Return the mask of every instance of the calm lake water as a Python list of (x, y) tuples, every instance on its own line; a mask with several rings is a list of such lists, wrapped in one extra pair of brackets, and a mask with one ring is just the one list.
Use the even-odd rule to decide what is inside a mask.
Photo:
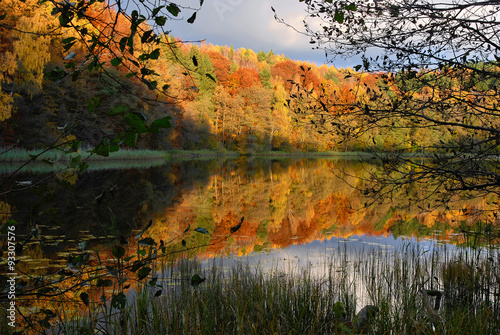
[[(241, 160), (176, 162), (149, 168), (94, 170), (78, 175), (69, 171), (61, 172), (46, 182), (47, 175), (23, 172), (6, 182), (1, 191), (13, 190), (0, 197), (0, 223), (16, 220), (17, 259), (16, 270), (26, 282), (45, 280), (66, 270), (72, 257), (88, 252), (96, 265), (96, 250), (101, 260), (113, 259), (112, 247), (120, 243), (130, 255), (136, 252), (138, 239), (149, 237), (168, 254), (194, 256), (206, 261), (224, 255), (227, 266), (236, 260), (285, 272), (289, 264), (299, 268), (308, 265), (320, 266), (321, 259), (335, 249), (391, 252), (418, 242), (423, 251), (446, 245), (448, 249), (463, 245), (497, 244), (496, 240), (481, 240), (478, 234), (464, 234), (464, 230), (480, 229), (482, 224), (474, 209), (488, 209), (492, 199), (457, 200), (450, 209), (439, 208), (423, 212), (424, 203), (413, 203), (402, 193), (391, 200), (364, 207), (371, 199), (363, 198), (353, 186), (361, 187), (371, 164), (354, 160), (297, 160), (239, 159)], [(27, 183), (35, 184), (40, 185), (25, 191)], [(240, 223), (240, 227), (234, 234), (230, 231)], [(0, 244), (6, 250), (6, 238)], [(5, 257), (0, 266), (5, 267)]]

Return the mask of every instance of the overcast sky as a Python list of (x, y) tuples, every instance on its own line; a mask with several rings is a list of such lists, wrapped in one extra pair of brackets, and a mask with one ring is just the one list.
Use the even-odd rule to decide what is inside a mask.
[[(325, 63), (326, 59), (323, 50), (313, 50), (307, 37), (280, 23), (275, 21), (271, 6), (275, 9), (277, 14), (287, 22), (299, 29), (303, 28), (302, 22), (305, 16), (305, 5), (297, 0), (206, 0), (198, 13), (195, 21), (192, 25), (186, 22), (190, 15), (188, 11), (184, 13), (184, 20), (171, 23), (172, 34), (184, 40), (199, 40), (204, 39), (209, 43), (217, 45), (231, 45), (236, 49), (241, 47), (253, 49), (256, 53), (261, 50), (267, 52), (272, 49), (275, 54), (283, 54), (292, 60), (301, 60), (314, 62), (319, 65)], [(343, 67), (351, 65), (349, 61), (339, 60), (333, 64), (338, 67)], [(195, 4), (200, 2), (195, 0)]]

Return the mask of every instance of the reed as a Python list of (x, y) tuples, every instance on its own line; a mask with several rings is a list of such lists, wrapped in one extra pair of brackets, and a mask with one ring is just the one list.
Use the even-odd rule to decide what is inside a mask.
[[(243, 261), (228, 267), (223, 260), (204, 262), (183, 259), (152, 274), (159, 277), (153, 286), (147, 279), (129, 295), (126, 306), (120, 310), (111, 308), (88, 310), (78, 315), (61, 317), (61, 323), (51, 329), (53, 334), (105, 333), (136, 334), (372, 334), (497, 334), (500, 330), (500, 279), (499, 275), (500, 253), (494, 249), (465, 249), (451, 250), (444, 246), (427, 247), (406, 245), (393, 252), (384, 249), (351, 251), (339, 244), (338, 249), (325, 251), (322, 263), (304, 268), (277, 266), (268, 269), (258, 266), (252, 267)], [(357, 312), (368, 305), (368, 319)], [(194, 273), (207, 280), (193, 284)]]

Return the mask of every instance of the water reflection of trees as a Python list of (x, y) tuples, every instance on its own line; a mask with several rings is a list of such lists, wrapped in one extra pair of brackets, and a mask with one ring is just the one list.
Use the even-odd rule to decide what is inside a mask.
[[(314, 241), (356, 235), (434, 237), (456, 243), (498, 243), (498, 233), (490, 225), (489, 210), (495, 209), (496, 198), (455, 199), (450, 204), (425, 208), (425, 203), (412, 204), (404, 191), (393, 198), (398, 201), (365, 207), (372, 199), (358, 193), (356, 187), (364, 186), (364, 178), (376, 166), (371, 163), (348, 160), (278, 160), (242, 160), (226, 162), (190, 162), (143, 170), (117, 171), (102, 171), (98, 173), (89, 173), (50, 184), (26, 194), (16, 193), (2, 200), (1, 206), (6, 210), (1, 220), (15, 219), (18, 223), (23, 259), (16, 268), (27, 275), (21, 285), (33, 285), (27, 300), (21, 296), (19, 302), (26, 307), (43, 307), (53, 302), (50, 296), (37, 295), (37, 288), (64, 274), (65, 278), (58, 286), (57, 290), (69, 290), (67, 300), (82, 303), (72, 290), (83, 277), (73, 278), (68, 269), (71, 258), (88, 256), (86, 271), (103, 272), (103, 281), (114, 276), (106, 272), (106, 265), (114, 266), (115, 258), (113, 247), (121, 243), (126, 250), (126, 255), (136, 255), (138, 241), (135, 236), (152, 217), (152, 224), (143, 234), (154, 241), (150, 249), (161, 254), (207, 257), (222, 253), (240, 255)], [(241, 228), (232, 235), (231, 230), (243, 219)], [(99, 296), (98, 292), (83, 290), (97, 300)], [(198, 227), (206, 229), (208, 235), (194, 231)], [(99, 251), (99, 260), (93, 252), (85, 253), (83, 249)], [(461, 231), (478, 231), (471, 235), (463, 235)], [(484, 232), (489, 230), (489, 240), (484, 241)], [(135, 259), (124, 265), (133, 267)]]
[[(414, 194), (403, 190), (394, 196), (392, 202), (377, 202), (371, 206), (364, 206), (374, 202), (369, 196), (357, 193), (356, 187), (364, 186), (364, 179), (377, 165), (365, 162), (338, 160), (303, 160), (292, 162), (241, 162), (232, 168), (225, 167), (217, 170), (209, 179), (206, 185), (199, 185), (194, 189), (182, 191), (179, 203), (155, 218), (155, 223), (149, 232), (154, 239), (170, 240), (176, 236), (181, 236), (188, 224), (206, 227), (211, 234), (211, 238), (193, 233), (187, 238), (181, 238), (172, 246), (172, 250), (180, 250), (182, 239), (189, 245), (213, 243), (229, 233), (229, 227), (236, 225), (243, 216), (244, 222), (237, 235), (224, 242), (202, 249), (201, 253), (207, 257), (220, 252), (241, 255), (255, 250), (259, 251), (271, 248), (283, 248), (292, 244), (301, 244), (313, 241), (355, 235), (402, 236), (424, 238), (435, 238), (456, 243), (464, 243), (468, 238), (462, 232), (481, 229), (492, 223), (491, 211), (496, 208), (492, 198), (461, 199), (455, 196), (450, 203), (437, 205), (431, 197), (428, 202), (413, 203), (411, 199)], [(489, 234), (489, 243), (498, 240), (498, 234)], [(413, 191), (424, 193), (429, 191), (421, 188)]]

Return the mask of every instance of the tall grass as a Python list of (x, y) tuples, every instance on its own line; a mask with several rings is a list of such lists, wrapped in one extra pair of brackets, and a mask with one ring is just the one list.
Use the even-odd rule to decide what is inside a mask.
[[(453, 252), (444, 248), (427, 249), (407, 245), (393, 252), (360, 250), (354, 253), (341, 247), (324, 256), (321, 266), (309, 266), (305, 268), (273, 266), (269, 271), (243, 263), (230, 267), (225, 266), (224, 261), (202, 266), (200, 262), (185, 260), (158, 272), (160, 287), (145, 282), (137, 287), (123, 310), (113, 310), (108, 306), (107, 312), (87, 310), (77, 317), (62, 320), (58, 327), (53, 327), (53, 333), (78, 334), (83, 331), (115, 334), (369, 334), (498, 334), (500, 330), (500, 256), (497, 250), (465, 250)], [(362, 326), (360, 317), (355, 314), (365, 305), (374, 305), (374, 315)], [(207, 279), (196, 287), (191, 286), (190, 277), (196, 273)]]
[(52, 162), (65, 161), (69, 161), (73, 157), (80, 154), (83, 160), (107, 160), (111, 159), (118, 160), (133, 160), (156, 159), (169, 159), (169, 155), (166, 151), (146, 150), (129, 150), (123, 149), (115, 152), (111, 152), (108, 157), (93, 155), (88, 151), (83, 150), (82, 152), (65, 155), (62, 151), (54, 149), (50, 150), (36, 149), (38, 150), (27, 150), (15, 148), (9, 150), (0, 148), (0, 161), (9, 162), (22, 162), (27, 161), (37, 156), (36, 161), (48, 160)]

